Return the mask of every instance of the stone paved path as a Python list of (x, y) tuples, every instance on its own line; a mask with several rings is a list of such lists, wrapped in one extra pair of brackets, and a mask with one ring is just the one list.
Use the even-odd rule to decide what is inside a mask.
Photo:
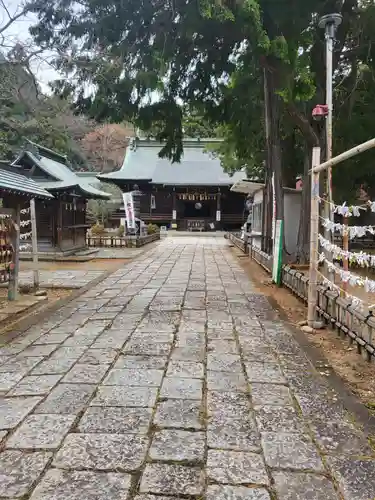
[[(83, 287), (87, 285), (92, 281), (101, 276), (105, 272), (102, 270), (68, 270), (65, 269), (61, 270), (54, 270), (50, 271), (42, 270), (40, 272), (40, 284), (41, 288), (69, 288), (74, 289)], [(21, 285), (33, 283), (33, 270), (27, 270), (19, 272), (19, 280)]]
[(257, 294), (221, 238), (168, 238), (140, 259), (117, 271), (71, 304), (63, 307), (46, 321), (30, 328), (24, 337), (0, 349), (0, 498), (42, 500), (174, 500), (182, 498), (201, 500), (372, 500), (375, 495), (375, 458), (365, 439), (325, 380), (313, 368), (284, 323), (280, 321), (263, 296)]

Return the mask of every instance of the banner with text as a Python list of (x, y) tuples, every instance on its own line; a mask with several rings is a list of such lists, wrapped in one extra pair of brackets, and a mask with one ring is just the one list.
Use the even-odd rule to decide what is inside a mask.
[(136, 225), (134, 211), (134, 207), (133, 196), (131, 192), (125, 192), (127, 193), (123, 193), (123, 197), (125, 213), (127, 226), (128, 230), (134, 230), (136, 229)]

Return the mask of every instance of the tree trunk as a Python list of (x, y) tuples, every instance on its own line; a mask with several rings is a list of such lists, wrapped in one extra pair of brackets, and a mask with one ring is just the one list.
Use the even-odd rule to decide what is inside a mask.
[(296, 253), (293, 260), (297, 263), (302, 264), (307, 264), (309, 261), (309, 256), (310, 212), (310, 202), (311, 194), (310, 183), (311, 181), (309, 173), (311, 162), (311, 152), (306, 144), (305, 151), (303, 179), (303, 186), (301, 204), (301, 212), (298, 232)]
[[(265, 217), (264, 221), (265, 250), (269, 254), (272, 250), (272, 239), (273, 197), (275, 197), (276, 205), (276, 219), (284, 220), (284, 208), (282, 178), (282, 152), (280, 134), (280, 106), (279, 97), (277, 94), (277, 87), (274, 74), (265, 68), (264, 73), (264, 90), (265, 112), (267, 157), (266, 166), (266, 184), (264, 204), (264, 209)], [(274, 180), (272, 188), (272, 177)]]

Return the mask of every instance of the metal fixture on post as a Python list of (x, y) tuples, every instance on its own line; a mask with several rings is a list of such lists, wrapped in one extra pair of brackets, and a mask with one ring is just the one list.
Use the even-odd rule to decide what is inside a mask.
[[(319, 22), (319, 27), (325, 30), (326, 60), (326, 105), (317, 106), (314, 111), (320, 107), (323, 116), (326, 116), (326, 161), (329, 161), (332, 157), (332, 135), (333, 113), (333, 59), (334, 41), (337, 28), (342, 22), (342, 15), (338, 13), (332, 13), (322, 17)], [(326, 218), (333, 220), (332, 197), (332, 173), (331, 168), (328, 168), (326, 174), (325, 191), (327, 204), (326, 204), (324, 213)], [(331, 235), (329, 231), (326, 231), (325, 237), (331, 241)], [(313, 117), (316, 118), (313, 111)]]

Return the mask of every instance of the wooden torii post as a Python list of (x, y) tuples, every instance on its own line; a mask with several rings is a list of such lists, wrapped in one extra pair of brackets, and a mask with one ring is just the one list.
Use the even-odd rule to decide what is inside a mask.
[(320, 163), (320, 147), (313, 148), (312, 158), (311, 181), (311, 209), (310, 232), (310, 258), (309, 277), (308, 300), (308, 326), (313, 329), (316, 319), (317, 289), (318, 281), (317, 277), (318, 273), (318, 258), (319, 244), (318, 240), (319, 228), (319, 177), (321, 172), (342, 162), (350, 158), (362, 153), (375, 147), (375, 138), (374, 138), (351, 149), (323, 163)]

